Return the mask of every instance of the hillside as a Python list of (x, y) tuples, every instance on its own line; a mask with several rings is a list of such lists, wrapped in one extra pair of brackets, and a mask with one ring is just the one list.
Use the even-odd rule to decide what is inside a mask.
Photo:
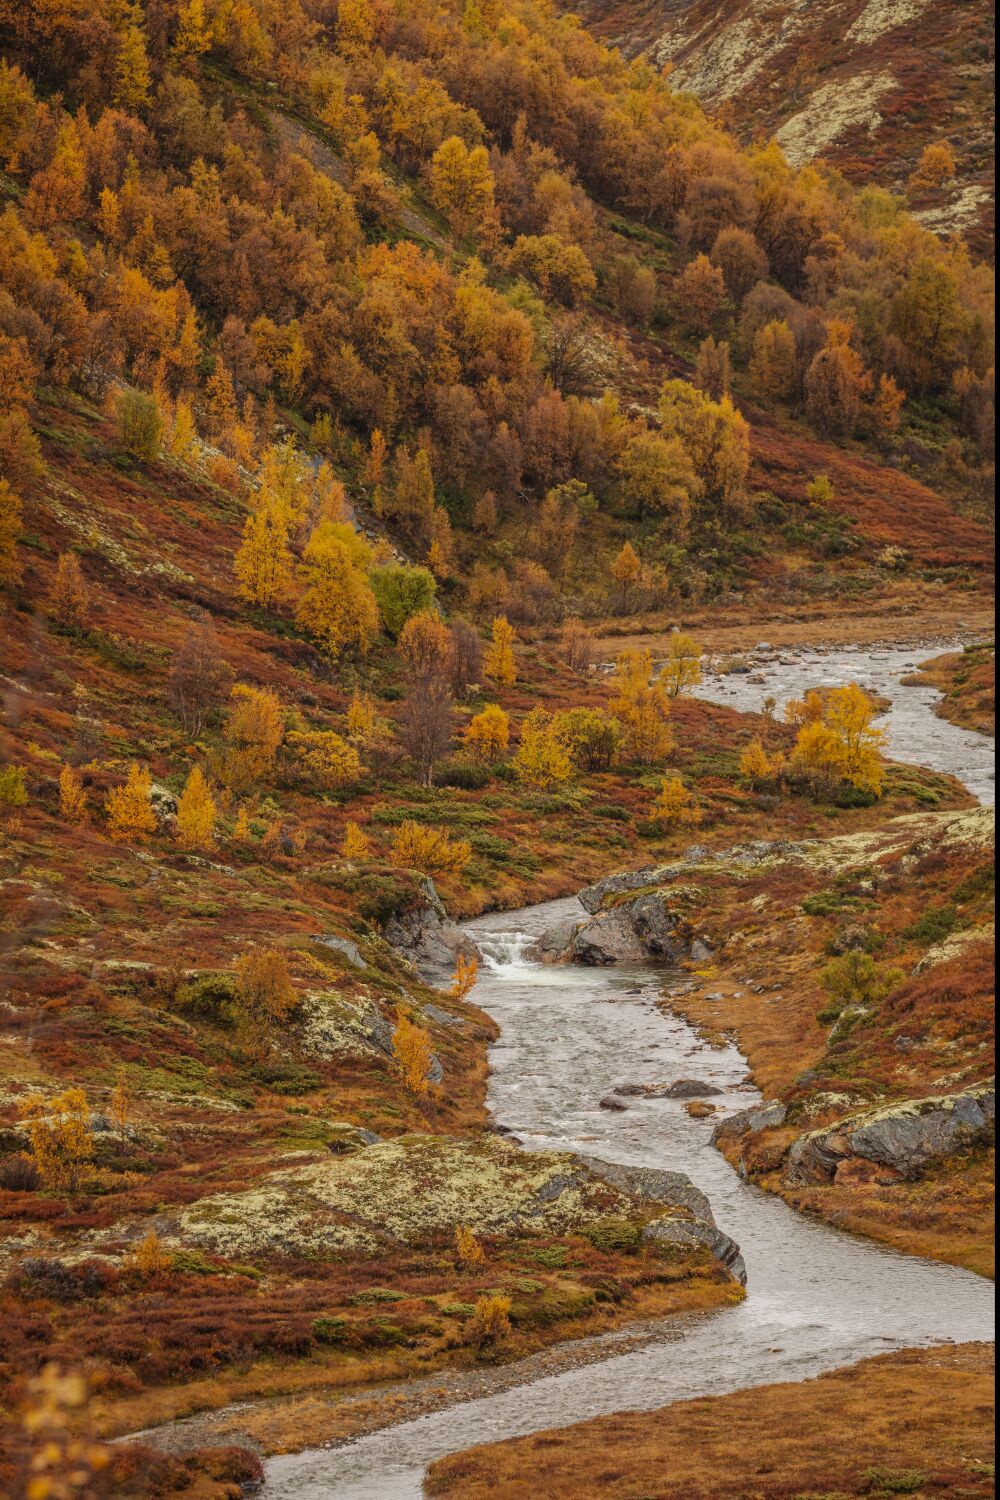
[[(47, 0), (32, 10), (0, 0), (0, 1008), (1, 1486), (29, 1492), (31, 1465), (84, 1471), (80, 1494), (224, 1498), (260, 1472), (256, 1458), (227, 1449), (169, 1460), (97, 1441), (238, 1403), (264, 1449), (303, 1446), (391, 1382), (499, 1363), (624, 1323), (741, 1301), (737, 1251), (682, 1174), (602, 1174), (601, 1163), (565, 1151), (521, 1151), (486, 1115), (487, 1048), (497, 1027), (475, 1002), (476, 958), (457, 921), (568, 894), (608, 873), (746, 841), (882, 837), (893, 819), (962, 813), (971, 798), (954, 777), (886, 761), (873, 703), (854, 688), (745, 716), (696, 698), (704, 654), (781, 623), (786, 636), (950, 635), (979, 628), (992, 600), (990, 498), (993, 379), (989, 273), (964, 244), (927, 231), (890, 195), (788, 162), (774, 144), (746, 146), (648, 67), (629, 64), (547, 5), (191, 0)], [(899, 935), (925, 891), (977, 874), (978, 845), (904, 886), (887, 937), (909, 976), (921, 953)], [(788, 1002), (816, 1048), (814, 976)], [(794, 961), (811, 970), (829, 933), (811, 927)], [(957, 1235), (941, 1256), (979, 1261)], [(879, 1027), (851, 1083), (886, 1043)], [(967, 1006), (978, 1028), (985, 977)]]
[(791, 160), (801, 164), (822, 156), (859, 184), (871, 181), (903, 193), (928, 142), (948, 140), (956, 159), (956, 171), (946, 182), (917, 187), (911, 201), (920, 221), (942, 233), (960, 231), (987, 254), (993, 239), (993, 161), (992, 154), (993, 32), (991, 8), (983, 4), (888, 3), (884, 0), (829, 0), (797, 10), (774, 0), (750, 0), (735, 6), (656, 0), (635, 4), (586, 0), (573, 7), (596, 33), (629, 57), (642, 56), (659, 66), (672, 65), (672, 85), (695, 95), (709, 111), (726, 119), (743, 138), (774, 134)]

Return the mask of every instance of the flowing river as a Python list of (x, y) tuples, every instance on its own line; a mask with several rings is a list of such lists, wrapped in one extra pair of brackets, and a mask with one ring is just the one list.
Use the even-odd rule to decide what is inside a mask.
[[(675, 1400), (808, 1376), (895, 1348), (993, 1337), (993, 1285), (965, 1271), (894, 1252), (798, 1215), (781, 1201), (743, 1182), (710, 1143), (713, 1120), (692, 1120), (678, 1100), (636, 1098), (622, 1114), (600, 1110), (597, 1102), (617, 1084), (698, 1076), (722, 1088), (721, 1111), (743, 1109), (760, 1097), (746, 1082), (746, 1062), (735, 1047), (710, 1048), (684, 1021), (658, 1010), (655, 1001), (684, 977), (655, 967), (601, 969), (544, 966), (525, 957), (534, 936), (582, 908), (572, 899), (475, 920), (468, 928), (484, 957), (473, 999), (498, 1020), (503, 1033), (491, 1052), (490, 1108), (528, 1149), (567, 1149), (630, 1164), (685, 1171), (709, 1197), (719, 1226), (740, 1243), (748, 1271), (747, 1299), (739, 1305), (646, 1325), (640, 1348), (619, 1333), (581, 1341), (578, 1356), (550, 1373), (528, 1360), (522, 1383), (471, 1377), (452, 1405), (340, 1446), (272, 1459), (267, 1466), (269, 1500), (416, 1500), (427, 1463), (452, 1451), (625, 1409), (653, 1409)], [(769, 692), (782, 700), (811, 686), (855, 680), (892, 698), (890, 753), (960, 775), (982, 800), (992, 801), (992, 743), (933, 716), (934, 690), (899, 687), (898, 678), (927, 655), (925, 651), (805, 654), (769, 668), (764, 685), (729, 677), (710, 684), (704, 694), (743, 709), (758, 707)]]

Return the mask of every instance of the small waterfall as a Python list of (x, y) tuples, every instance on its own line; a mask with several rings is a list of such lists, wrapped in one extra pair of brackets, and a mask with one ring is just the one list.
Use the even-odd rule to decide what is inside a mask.
[(521, 931), (516, 930), (485, 934), (478, 932), (472, 935), (478, 947), (485, 966), (491, 973), (500, 973), (506, 970), (527, 967), (525, 955), (536, 939), (532, 935)]

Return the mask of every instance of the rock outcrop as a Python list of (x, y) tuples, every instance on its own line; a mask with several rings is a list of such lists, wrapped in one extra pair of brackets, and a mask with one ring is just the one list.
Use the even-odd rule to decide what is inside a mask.
[(694, 930), (694, 916), (698, 908), (700, 893), (692, 887), (675, 886), (662, 890), (643, 890), (631, 897), (618, 898), (621, 892), (613, 889), (604, 899), (613, 901), (575, 928), (561, 956), (564, 960), (592, 965), (642, 962), (650, 958), (672, 963), (708, 954), (707, 941)]
[(170, 1217), (162, 1216), (155, 1226), (166, 1240), (239, 1259), (266, 1256), (324, 1258), (346, 1254), (377, 1255), (387, 1246), (427, 1246), (453, 1234), (456, 1223), (465, 1223), (477, 1234), (498, 1237), (572, 1232), (611, 1219), (631, 1221), (650, 1241), (707, 1248), (738, 1280), (745, 1277), (737, 1246), (717, 1229), (707, 1200), (683, 1174), (624, 1167), (568, 1153), (524, 1152), (493, 1135), (467, 1142), (448, 1137), (408, 1136), (268, 1175), (244, 1190), (211, 1195)]
[(642, 1236), (647, 1242), (706, 1246), (742, 1285), (746, 1283), (746, 1268), (738, 1245), (717, 1227), (708, 1198), (682, 1173), (610, 1163), (586, 1155), (576, 1159), (596, 1176), (618, 1190), (645, 1201), (667, 1205), (684, 1212), (656, 1219), (646, 1226)]
[(831, 1182), (859, 1159), (881, 1169), (888, 1180), (915, 1179), (931, 1164), (970, 1146), (989, 1144), (994, 1136), (995, 1092), (993, 1082), (958, 1093), (904, 1101), (860, 1112), (798, 1138), (790, 1148), (786, 1176), (791, 1183)]
[(419, 877), (420, 898), (389, 917), (384, 926), (384, 938), (411, 962), (422, 977), (431, 981), (437, 980), (453, 968), (456, 956), (460, 952), (471, 951), (471, 945), (462, 930), (449, 919), (432, 881), (426, 877)]

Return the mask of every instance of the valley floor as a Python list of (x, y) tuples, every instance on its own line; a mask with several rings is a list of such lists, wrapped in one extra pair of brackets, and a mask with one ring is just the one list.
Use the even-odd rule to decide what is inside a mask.
[(827, 1500), (896, 1495), (984, 1497), (993, 1495), (993, 1346), (979, 1343), (890, 1354), (804, 1382), (788, 1383), (684, 1402), (650, 1413), (629, 1412), (503, 1444), (491, 1444), (446, 1458), (432, 1466), (425, 1492), (449, 1500), (542, 1500), (633, 1500), (654, 1496), (659, 1500)]

